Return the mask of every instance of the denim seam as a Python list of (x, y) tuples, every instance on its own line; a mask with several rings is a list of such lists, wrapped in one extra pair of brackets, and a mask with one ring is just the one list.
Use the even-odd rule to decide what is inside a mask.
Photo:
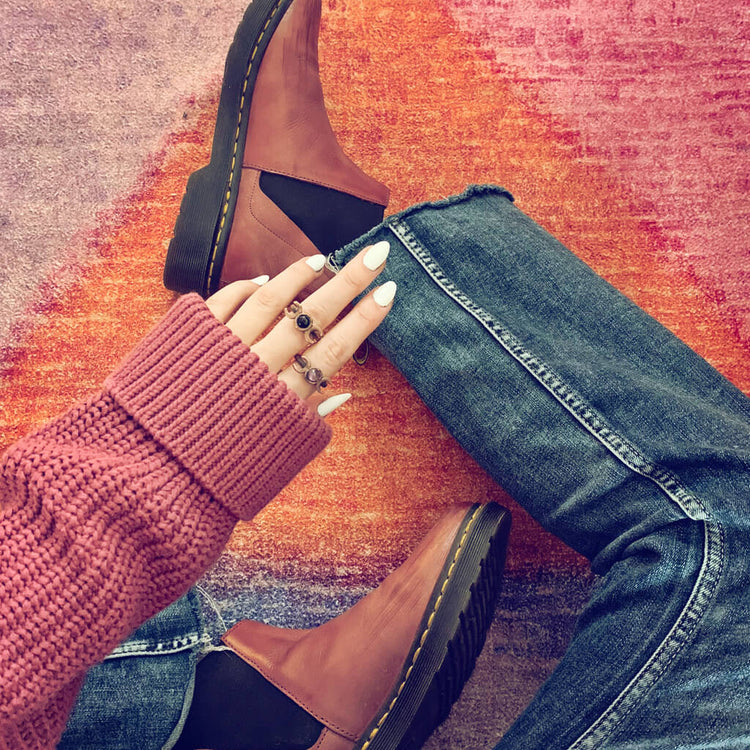
[(668, 634), (655, 650), (650, 658), (617, 697), (588, 729), (570, 746), (567, 750), (593, 750), (613, 735), (615, 731), (632, 713), (691, 641), (700, 622), (708, 609), (724, 570), (724, 535), (722, 526), (709, 521), (703, 521), (704, 543), (703, 563), (689, 598)]
[(700, 521), (708, 519), (708, 513), (702, 501), (686, 489), (677, 476), (647, 459), (641, 451), (626, 438), (611, 428), (600, 414), (595, 410), (551, 368), (529, 351), (512, 332), (500, 324), (495, 319), (458, 289), (426, 251), (408, 226), (398, 221), (388, 226), (408, 251), (442, 290), (481, 324), (515, 360), (565, 408), (575, 419), (622, 463), (636, 473), (652, 481), (692, 520)]
[(692, 520), (702, 522), (704, 551), (702, 564), (689, 597), (669, 632), (630, 682), (591, 726), (570, 746), (568, 750), (590, 750), (608, 738), (637, 707), (644, 696), (649, 692), (691, 640), (710, 604), (724, 568), (724, 540), (722, 527), (711, 520), (703, 502), (685, 487), (677, 476), (647, 459), (637, 447), (610, 427), (599, 413), (595, 410), (553, 370), (525, 348), (519, 339), (455, 286), (429, 254), (408, 226), (400, 222), (393, 222), (388, 227), (439, 288), (481, 324), (503, 348), (595, 438), (629, 469), (651, 481)]
[(190, 679), (185, 691), (181, 713), (176, 723), (161, 750), (171, 750), (178, 741), (184, 730), (193, 701), (195, 693), (197, 659), (193, 656), (191, 659), (192, 663), (192, 667)]
[(174, 639), (168, 642), (163, 642), (154, 644), (152, 641), (137, 641), (133, 642), (127, 641), (119, 646), (105, 658), (110, 659), (134, 656), (158, 656), (178, 653), (192, 648), (202, 641), (201, 637), (197, 634), (184, 638)]
[[(199, 595), (207, 602), (216, 616), (222, 629), (224, 632), (229, 629), (227, 626), (217, 602), (205, 588), (199, 584), (196, 584), (194, 588)], [(201, 623), (203, 631), (205, 629), (205, 624)]]

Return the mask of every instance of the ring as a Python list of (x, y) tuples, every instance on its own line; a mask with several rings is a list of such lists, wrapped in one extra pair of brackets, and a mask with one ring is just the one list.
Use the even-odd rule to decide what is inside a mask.
[(300, 303), (295, 300), (288, 306), (284, 310), (285, 315), (293, 320), (295, 325), (300, 331), (304, 333), (306, 341), (312, 345), (322, 338), (323, 332), (321, 328), (309, 314), (305, 313)]
[(323, 374), (321, 370), (311, 366), (308, 360), (297, 353), (294, 358), (293, 369), (304, 376), (305, 380), (319, 392), (328, 385), (328, 380)]

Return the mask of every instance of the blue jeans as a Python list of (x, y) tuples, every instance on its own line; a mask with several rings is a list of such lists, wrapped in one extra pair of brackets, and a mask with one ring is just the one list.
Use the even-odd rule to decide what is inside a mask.
[(613, 288), (515, 207), (508, 192), (492, 187), (474, 187), (453, 199), (416, 206), (388, 219), (365, 236), (333, 254), (331, 264), (340, 267), (365, 245), (386, 238), (393, 248), (378, 284), (393, 278), (399, 286), (395, 307), (370, 340), (400, 371), (468, 453), (546, 528), (587, 558), (600, 578), (561, 663), (497, 748), (657, 750), (750, 747), (750, 401), (689, 348)]
[(205, 639), (205, 628), (196, 591), (192, 591), (141, 626), (100, 664), (90, 670), (57, 750), (146, 750), (162, 748), (176, 742), (187, 715), (192, 697), (197, 659)]

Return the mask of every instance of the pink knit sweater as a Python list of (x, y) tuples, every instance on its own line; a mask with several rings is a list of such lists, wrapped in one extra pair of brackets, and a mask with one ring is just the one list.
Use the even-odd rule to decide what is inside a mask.
[(330, 429), (226, 328), (215, 319), (197, 294), (180, 298), (167, 315), (105, 383), (103, 391), (5, 452), (0, 467), (0, 749), (53, 748), (60, 738), (85, 672), (141, 623), (184, 594), (220, 553), (238, 519), (250, 519), (327, 444)]

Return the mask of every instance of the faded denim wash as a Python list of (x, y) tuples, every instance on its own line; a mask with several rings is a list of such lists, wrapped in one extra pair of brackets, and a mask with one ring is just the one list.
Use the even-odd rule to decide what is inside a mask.
[(695, 353), (618, 292), (514, 206), (507, 190), (474, 186), (458, 197), (407, 209), (331, 256), (330, 264), (340, 268), (363, 247), (383, 238), (391, 243), (390, 257), (377, 283), (393, 279), (399, 287), (393, 310), (370, 339), (396, 366), (464, 448), (546, 528), (589, 559), (600, 580), (580, 619), (573, 640), (557, 669), (496, 748), (500, 750), (587, 750), (696, 750), (750, 747), (750, 401)]
[(177, 739), (186, 719), (192, 697), (197, 659), (204, 641), (204, 629), (197, 593), (192, 591), (142, 625), (101, 663), (90, 670), (57, 750), (148, 750), (171, 746)]

